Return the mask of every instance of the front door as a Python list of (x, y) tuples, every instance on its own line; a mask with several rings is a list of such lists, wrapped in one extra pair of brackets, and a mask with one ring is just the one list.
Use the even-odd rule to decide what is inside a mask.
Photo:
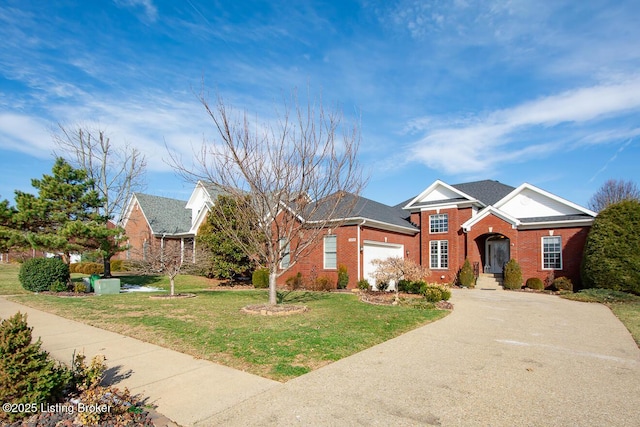
[(503, 273), (503, 266), (509, 261), (510, 255), (510, 246), (509, 239), (505, 238), (488, 238), (486, 245), (487, 256), (484, 271), (487, 273)]

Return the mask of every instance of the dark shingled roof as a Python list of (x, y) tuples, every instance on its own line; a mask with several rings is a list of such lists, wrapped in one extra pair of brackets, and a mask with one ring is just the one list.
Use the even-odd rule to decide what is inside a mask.
[(513, 191), (516, 188), (493, 180), (484, 180), (480, 181), (451, 185), (455, 188), (477, 199), (486, 205), (493, 205)]
[(135, 196), (150, 225), (151, 229), (154, 234), (176, 234), (185, 233), (189, 231), (191, 227), (191, 209), (185, 209), (186, 201), (140, 193), (136, 193)]
[(585, 214), (576, 214), (574, 215), (569, 215), (551, 216), (539, 217), (519, 218), (522, 223), (554, 222), (561, 221), (591, 220), (594, 218), (592, 216)]
[[(418, 230), (419, 229), (409, 222), (407, 212), (396, 206), (392, 207), (372, 200), (349, 193), (344, 192), (337, 210), (335, 217), (344, 218), (361, 218), (385, 223), (397, 226)], [(311, 220), (326, 216), (326, 211), (320, 207)], [(322, 204), (322, 201), (317, 202)]]
[[(456, 189), (478, 200), (486, 206), (493, 205), (503, 198), (516, 188), (493, 180), (485, 180), (480, 181), (451, 185)], [(452, 199), (440, 200), (420, 203), (415, 205), (416, 207), (440, 204), (461, 202), (467, 199), (462, 198), (454, 198)], [(398, 204), (394, 207), (404, 207), (416, 197), (415, 196)]]

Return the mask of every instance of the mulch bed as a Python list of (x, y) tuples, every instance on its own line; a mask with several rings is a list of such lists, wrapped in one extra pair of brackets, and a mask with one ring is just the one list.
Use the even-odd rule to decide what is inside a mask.
[(257, 305), (251, 305), (243, 307), (241, 310), (247, 314), (269, 316), (283, 316), (303, 313), (308, 311), (308, 307), (304, 306), (289, 305), (283, 304), (272, 305), (270, 304), (259, 304)]

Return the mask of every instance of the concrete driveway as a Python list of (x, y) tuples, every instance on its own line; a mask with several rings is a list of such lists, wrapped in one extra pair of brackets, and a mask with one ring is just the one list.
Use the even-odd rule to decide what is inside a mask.
[(640, 426), (640, 351), (626, 329), (605, 306), (570, 301), (547, 295), (501, 291), (455, 290), (452, 300), (455, 311), (444, 319), (256, 395), (203, 421), (197, 425), (254, 426), (347, 426), (351, 425), (414, 426)]

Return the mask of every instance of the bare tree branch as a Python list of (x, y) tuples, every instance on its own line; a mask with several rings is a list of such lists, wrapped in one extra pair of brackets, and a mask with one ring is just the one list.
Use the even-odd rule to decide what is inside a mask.
[(637, 186), (633, 181), (629, 181), (610, 179), (604, 183), (596, 193), (592, 197), (589, 201), (589, 208), (594, 211), (598, 212), (610, 205), (625, 200), (640, 200), (640, 191)]
[[(303, 257), (321, 240), (327, 228), (338, 228), (353, 212), (357, 198), (365, 183), (357, 157), (360, 139), (358, 126), (344, 127), (340, 111), (326, 111), (320, 103), (301, 106), (295, 93), (282, 112), (276, 112), (276, 119), (265, 123), (250, 118), (247, 112), (236, 112), (219, 97), (213, 107), (202, 94), (200, 101), (213, 122), (217, 137), (213, 144), (205, 145), (195, 155), (195, 167), (186, 167), (174, 153), (170, 153), (172, 165), (177, 173), (190, 180), (202, 180), (216, 186), (239, 201), (239, 207), (245, 226), (231, 225), (233, 218), (228, 218), (229, 226), (222, 227), (225, 234), (243, 247), (248, 255), (270, 270), (270, 304), (276, 304), (276, 279)], [(210, 214), (225, 216), (214, 204)], [(237, 237), (251, 235), (248, 242)]]

